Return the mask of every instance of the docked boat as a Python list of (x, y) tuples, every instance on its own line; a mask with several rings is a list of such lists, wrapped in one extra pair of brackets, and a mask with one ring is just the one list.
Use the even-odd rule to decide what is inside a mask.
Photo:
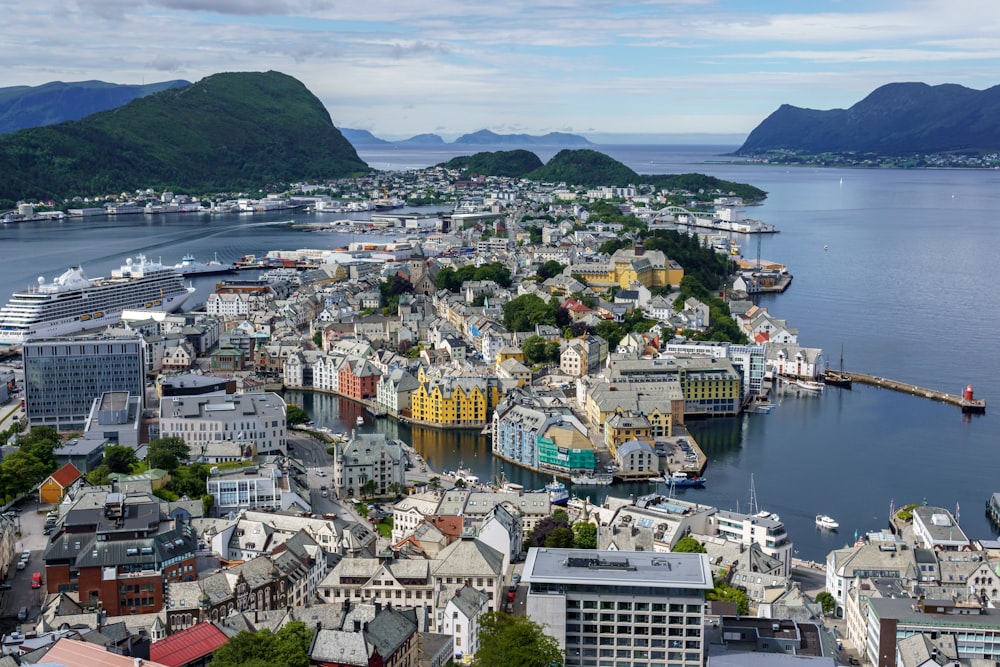
[(81, 266), (71, 267), (49, 283), (41, 276), (36, 286), (14, 293), (8, 302), (0, 311), (0, 344), (21, 344), (28, 338), (55, 337), (116, 324), (120, 320), (123, 309), (145, 308), (145, 303), (160, 302), (159, 310), (170, 312), (177, 310), (189, 297), (195, 288), (183, 285), (182, 277), (174, 268), (148, 261), (141, 254), (136, 261), (129, 257), (119, 269), (113, 270), (110, 277), (87, 278)]
[(604, 486), (612, 484), (613, 478), (612, 474), (589, 473), (583, 473), (571, 476), (571, 481), (574, 485), (597, 486)]
[(820, 382), (800, 379), (793, 380), (793, 385), (801, 389), (814, 393), (822, 393), (824, 389), (824, 384)]
[(826, 515), (816, 515), (815, 522), (817, 527), (830, 530), (835, 530), (839, 527), (839, 523), (832, 518)]
[(689, 476), (681, 471), (676, 471), (669, 475), (665, 475), (663, 481), (667, 484), (676, 487), (701, 487), (705, 486), (706, 478), (695, 475)]
[(361, 426), (365, 424), (364, 419), (360, 414), (356, 419), (356, 425)]
[(824, 384), (844, 388), (851, 389), (854, 381), (850, 375), (834, 370), (827, 370), (824, 374)]
[(480, 481), (479, 477), (473, 473), (470, 468), (459, 467), (452, 475), (456, 481), (461, 480), (466, 486), (474, 485), (478, 485)]
[(235, 264), (228, 264), (220, 262), (216, 255), (214, 259), (206, 262), (198, 262), (193, 255), (189, 254), (184, 256), (179, 264), (174, 265), (174, 269), (183, 276), (220, 274), (232, 272), (236, 270)]
[(549, 494), (550, 502), (553, 505), (561, 506), (566, 504), (569, 500), (569, 494), (564, 484), (560, 482), (553, 475), (553, 480), (543, 488)]

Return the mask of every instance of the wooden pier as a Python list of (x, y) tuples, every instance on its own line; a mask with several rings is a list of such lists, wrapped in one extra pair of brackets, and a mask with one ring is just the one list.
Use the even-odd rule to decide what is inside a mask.
[[(965, 413), (985, 413), (986, 405), (985, 400), (972, 398), (968, 398), (961, 394), (952, 394), (922, 387), (898, 381), (856, 372), (841, 371), (841, 374), (850, 377), (853, 382), (879, 387), (958, 406)], [(971, 397), (971, 389), (967, 390)]]

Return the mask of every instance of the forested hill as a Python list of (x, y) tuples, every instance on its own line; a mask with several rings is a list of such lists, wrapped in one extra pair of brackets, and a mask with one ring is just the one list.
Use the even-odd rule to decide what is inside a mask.
[(56, 199), (68, 196), (114, 193), (148, 187), (200, 192), (237, 190), (307, 179), (337, 178), (369, 170), (332, 122), (326, 108), (301, 82), (282, 73), (269, 72), (217, 73), (187, 87), (166, 90), (77, 121), (24, 130), (0, 136), (0, 199), (13, 200), (24, 198)]
[(995, 152), (1000, 150), (1000, 85), (980, 91), (953, 84), (931, 86), (921, 83), (893, 83), (879, 88), (849, 108), (822, 111), (782, 105), (751, 132), (738, 154), (751, 155), (779, 151), (813, 154), (832, 152), (868, 152), (883, 155), (924, 154), (954, 152)]
[(767, 193), (751, 185), (728, 181), (697, 173), (673, 175), (640, 175), (625, 165), (605, 154), (589, 149), (563, 149), (543, 165), (535, 154), (525, 150), (486, 152), (457, 157), (439, 166), (461, 171), (463, 175), (476, 174), (525, 178), (537, 181), (565, 183), (569, 185), (587, 187), (649, 184), (657, 188), (693, 192), (721, 192), (738, 196), (749, 202), (762, 201)]
[(49, 125), (71, 120), (78, 120), (94, 113), (119, 107), (137, 98), (168, 89), (190, 85), (189, 81), (175, 80), (139, 85), (123, 85), (91, 80), (79, 82), (51, 82), (37, 86), (16, 86), (0, 88), (0, 134), (27, 128)]

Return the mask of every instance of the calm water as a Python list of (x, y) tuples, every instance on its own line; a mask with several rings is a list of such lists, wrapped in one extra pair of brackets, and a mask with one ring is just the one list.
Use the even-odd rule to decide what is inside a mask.
[[(982, 510), (989, 495), (1000, 487), (1000, 432), (993, 412), (1000, 409), (1000, 361), (990, 338), (997, 325), (1000, 297), (990, 287), (998, 241), (996, 212), (1000, 206), (1000, 173), (989, 171), (917, 171), (793, 169), (722, 163), (720, 155), (733, 147), (679, 147), (605, 146), (599, 148), (643, 174), (699, 171), (756, 185), (771, 193), (764, 205), (751, 209), (751, 215), (778, 226), (782, 233), (762, 238), (761, 256), (787, 264), (796, 278), (787, 293), (764, 299), (761, 304), (799, 330), (801, 344), (823, 348), (836, 366), (843, 345), (845, 367), (957, 393), (970, 383), (989, 404), (987, 416), (966, 418), (954, 407), (858, 385), (851, 392), (830, 387), (822, 397), (785, 395), (771, 414), (689, 424), (709, 457), (707, 488), (679, 491), (677, 495), (730, 509), (747, 509), (752, 474), (759, 506), (782, 514), (801, 558), (821, 560), (829, 550), (853, 541), (854, 532), (885, 527), (890, 505), (925, 501), (954, 510), (960, 502), (962, 526), (971, 537), (996, 537)], [(187, 251), (207, 260), (217, 252), (223, 261), (280, 248), (337, 247), (350, 239), (290, 230), (279, 223), (299, 216), (205, 218), (180, 216), (0, 226), (0, 292), (8, 293), (43, 275), (50, 278), (70, 264), (82, 262), (90, 275), (104, 275), (126, 255), (141, 251), (173, 264)], [(486, 437), (410, 428), (367, 416), (364, 429), (379, 429), (414, 443), (435, 469), (452, 469), (463, 463), (486, 480), (504, 472), (508, 478), (531, 487), (541, 486), (545, 478), (493, 461)], [(358, 407), (332, 396), (292, 394), (287, 399), (303, 404), (319, 422), (342, 432), (354, 427)], [(390, 151), (360, 151), (373, 167), (411, 168), (441, 162), (455, 155), (451, 149)], [(830, 514), (842, 524), (839, 533), (818, 532), (812, 518), (818, 513)], [(739, 238), (746, 256), (756, 256), (756, 239)], [(614, 494), (643, 493), (650, 486), (612, 487)], [(210, 277), (195, 281), (201, 295), (216, 281)]]

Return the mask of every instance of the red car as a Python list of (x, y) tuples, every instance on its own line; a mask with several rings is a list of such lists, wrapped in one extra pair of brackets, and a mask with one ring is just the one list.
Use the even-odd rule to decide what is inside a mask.
[(507, 596), (507, 602), (512, 604), (515, 600), (515, 592), (513, 591), (508, 591)]
[(33, 572), (31, 586), (33, 589), (37, 589), (41, 587), (41, 576), (40, 572)]

